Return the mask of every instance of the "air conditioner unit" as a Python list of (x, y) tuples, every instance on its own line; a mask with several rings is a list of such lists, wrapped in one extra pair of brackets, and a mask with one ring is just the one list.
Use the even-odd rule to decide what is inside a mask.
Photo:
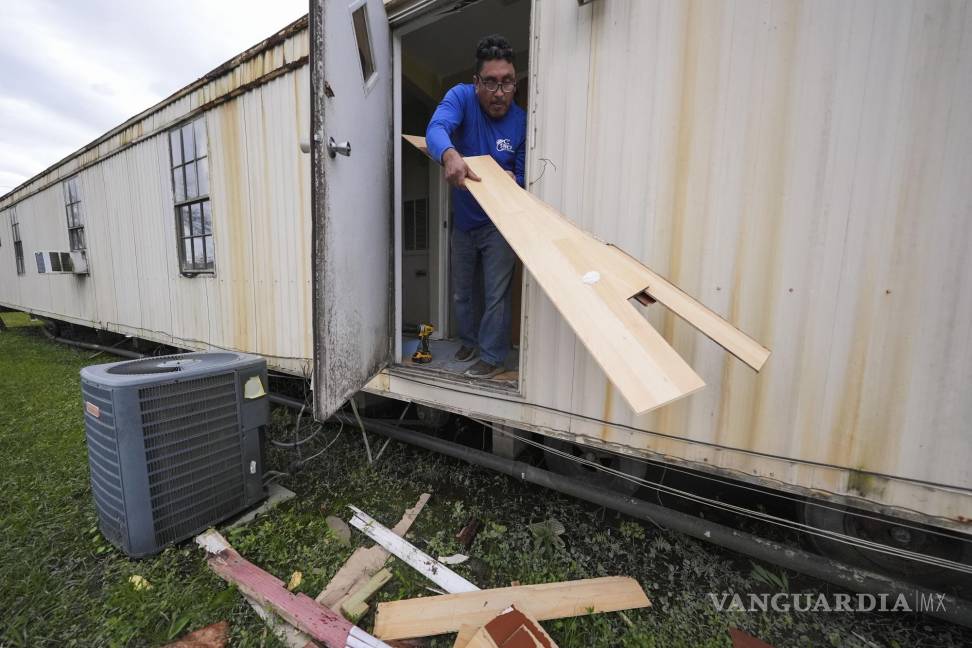
[(78, 274), (85, 275), (89, 274), (89, 269), (85, 250), (78, 250), (70, 252), (73, 273)]
[(133, 558), (157, 553), (170, 544), (183, 540), (263, 500), (263, 440), (269, 417), (266, 362), (261, 357), (231, 352), (177, 354), (87, 367), (81, 370), (82, 393), (92, 491), (102, 533), (114, 545)]
[[(38, 273), (46, 274), (55, 273), (76, 273), (74, 262), (74, 255), (77, 253), (61, 252), (35, 252), (35, 262), (37, 266)], [(85, 273), (87, 272), (85, 262)]]

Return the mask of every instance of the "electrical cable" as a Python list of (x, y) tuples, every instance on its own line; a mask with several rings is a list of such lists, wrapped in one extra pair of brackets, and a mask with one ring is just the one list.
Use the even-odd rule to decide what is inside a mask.
[(344, 421), (340, 421), (340, 426), (339, 430), (333, 439), (328, 443), (318, 452), (303, 460), (301, 465), (305, 465), (312, 460), (320, 455), (334, 444), (343, 432), (344, 428)]
[[(746, 516), (790, 529), (807, 533), (857, 547), (882, 553), (960, 572), (972, 574), (972, 566), (953, 561), (893, 547), (840, 533), (822, 529), (769, 514), (755, 511), (702, 496), (656, 482), (633, 476), (572, 454), (555, 449), (521, 437), (516, 438), (530, 445), (535, 445), (549, 452), (641, 485), (721, 510)], [(496, 428), (489, 422), (479, 420), (479, 422), (502, 434), (512, 434)]]

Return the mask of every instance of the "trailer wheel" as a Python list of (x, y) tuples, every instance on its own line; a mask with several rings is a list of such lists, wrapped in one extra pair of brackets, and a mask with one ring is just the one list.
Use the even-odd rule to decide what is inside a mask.
[[(859, 511), (844, 506), (807, 500), (800, 507), (800, 518), (803, 523), (813, 527), (905, 550), (972, 565), (972, 541), (951, 535), (943, 535), (940, 530), (874, 513)], [(945, 586), (968, 581), (968, 575), (957, 571), (890, 555), (843, 542), (812, 535), (809, 540), (815, 549), (827, 557), (852, 565), (928, 586)]]
[[(551, 471), (626, 495), (633, 495), (640, 487), (639, 483), (596, 469), (550, 451), (544, 451), (546, 465)], [(599, 463), (603, 466), (617, 470), (633, 477), (642, 478), (647, 474), (648, 464), (633, 458), (611, 453), (549, 437), (544, 437), (543, 442), (548, 448)]]

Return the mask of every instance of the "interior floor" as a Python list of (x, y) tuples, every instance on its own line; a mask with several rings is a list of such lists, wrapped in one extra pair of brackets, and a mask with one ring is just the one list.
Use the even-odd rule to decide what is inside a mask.
[(455, 354), (462, 345), (458, 339), (429, 340), (432, 359), (429, 363), (414, 363), (410, 358), (421, 342), (417, 337), (404, 337), (403, 342), (403, 359), (402, 366), (442, 378), (515, 390), (518, 386), (519, 353), (517, 349), (512, 350), (504, 362), (504, 371), (493, 378), (484, 380), (465, 377), (462, 373), (478, 361), (478, 356), (470, 361), (462, 362), (455, 360)]

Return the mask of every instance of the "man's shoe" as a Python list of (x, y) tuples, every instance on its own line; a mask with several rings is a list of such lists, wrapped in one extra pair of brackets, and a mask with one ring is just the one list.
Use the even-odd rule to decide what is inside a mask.
[(481, 379), (489, 379), (503, 372), (503, 367), (499, 366), (495, 366), (484, 361), (480, 360), (467, 370), (463, 375), (467, 377)]
[(455, 353), (454, 357), (456, 361), (463, 362), (469, 361), (475, 358), (477, 354), (477, 350), (473, 347), (465, 346), (461, 346), (461, 348)]

